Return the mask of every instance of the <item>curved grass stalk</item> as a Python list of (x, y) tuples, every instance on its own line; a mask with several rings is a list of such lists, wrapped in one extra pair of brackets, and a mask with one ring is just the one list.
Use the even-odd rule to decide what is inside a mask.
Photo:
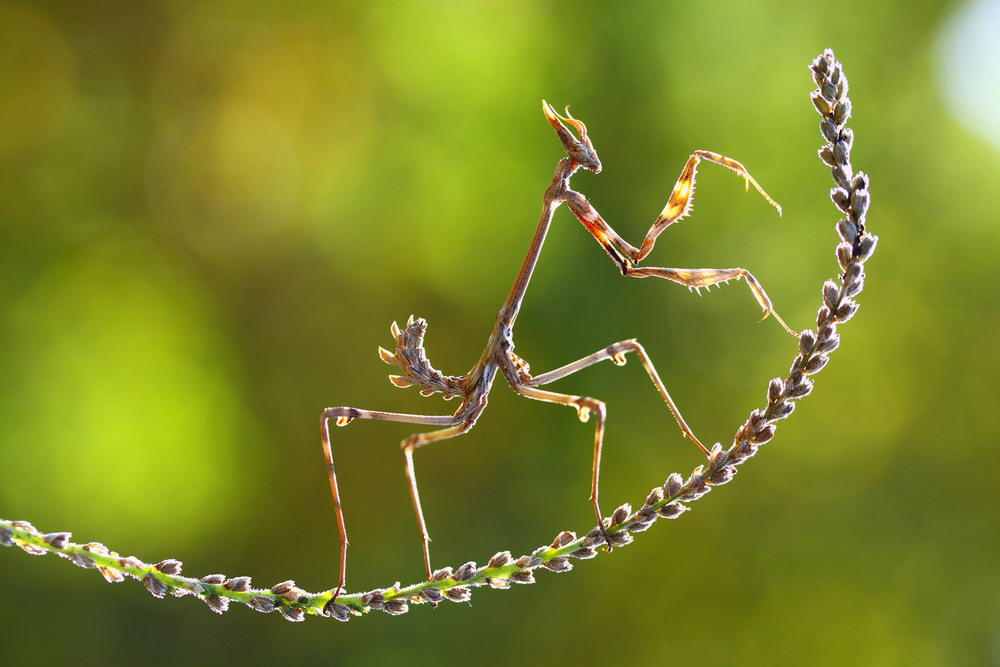
[(773, 438), (777, 421), (792, 415), (797, 401), (812, 392), (813, 376), (826, 366), (830, 355), (840, 344), (838, 325), (850, 320), (859, 308), (855, 299), (864, 286), (864, 264), (876, 248), (877, 238), (866, 230), (865, 221), (870, 199), (867, 174), (854, 172), (850, 160), (854, 132), (845, 125), (851, 114), (847, 77), (830, 49), (814, 59), (811, 69), (817, 87), (811, 97), (822, 118), (819, 128), (827, 142), (819, 151), (820, 159), (830, 167), (835, 184), (830, 197), (845, 217), (835, 225), (840, 241), (835, 251), (841, 272), (837, 280), (825, 281), (815, 329), (799, 333), (797, 353), (786, 379), (774, 378), (768, 386), (766, 407), (754, 411), (738, 430), (728, 450), (716, 443), (706, 465), (699, 466), (685, 479), (675, 472), (650, 492), (637, 512), (625, 504), (581, 538), (568, 531), (558, 534), (553, 542), (516, 559), (507, 551), (496, 554), (482, 567), (473, 562), (434, 571), (427, 580), (404, 588), (399, 584), (363, 593), (335, 595), (336, 589), (313, 594), (298, 588), (293, 581), (285, 581), (266, 589), (252, 589), (250, 577), (228, 577), (218, 574), (196, 578), (181, 576), (181, 562), (170, 558), (151, 565), (133, 556), (123, 557), (99, 543), (76, 544), (68, 532), (41, 533), (28, 522), (0, 520), (0, 545), (17, 546), (32, 555), (55, 553), (84, 568), (97, 568), (109, 582), (121, 582), (127, 576), (141, 580), (154, 597), (194, 595), (219, 614), (227, 610), (231, 601), (243, 603), (260, 612), (277, 611), (289, 621), (302, 621), (308, 613), (343, 620), (375, 610), (395, 615), (407, 612), (411, 604), (468, 601), (473, 587), (509, 588), (513, 584), (531, 584), (539, 567), (555, 573), (572, 570), (572, 559), (595, 558), (606, 539), (614, 548), (626, 545), (660, 518), (673, 519), (683, 516), (693, 501), (733, 479), (740, 465), (756, 454), (759, 447)]

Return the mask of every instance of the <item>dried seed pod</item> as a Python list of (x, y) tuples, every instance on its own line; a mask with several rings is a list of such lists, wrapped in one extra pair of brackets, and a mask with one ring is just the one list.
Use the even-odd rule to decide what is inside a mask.
[(806, 356), (812, 353), (816, 343), (817, 337), (816, 333), (811, 330), (804, 330), (800, 333), (799, 342), (799, 353)]
[(655, 521), (657, 515), (655, 510), (649, 505), (645, 505), (636, 512), (634, 519), (637, 522), (650, 522)]
[(842, 240), (853, 245), (858, 236), (858, 227), (854, 222), (847, 220), (840, 220), (837, 225), (837, 231)]
[(667, 479), (663, 487), (665, 496), (668, 498), (672, 498), (679, 494), (680, 491), (683, 486), (683, 478), (677, 473), (672, 473)]
[(476, 563), (471, 561), (462, 565), (455, 572), (453, 578), (459, 582), (467, 581), (475, 577), (477, 569)]
[(846, 188), (836, 187), (830, 190), (830, 196), (835, 205), (843, 212), (846, 214), (850, 209), (850, 194)]
[(850, 152), (851, 146), (849, 142), (845, 141), (843, 128), (836, 144), (831, 148), (836, 162), (840, 164), (848, 164), (850, 161)]
[(709, 459), (711, 467), (716, 468), (721, 468), (725, 466), (729, 456), (728, 451), (723, 449), (720, 443), (716, 443), (710, 453)]
[(590, 559), (596, 557), (597, 553), (596, 549), (589, 547), (583, 547), (568, 555), (571, 557), (579, 559)]
[(209, 595), (202, 598), (212, 611), (219, 614), (226, 612), (229, 608), (230, 599), (214, 595)]
[(253, 596), (250, 600), (248, 604), (252, 609), (262, 613), (269, 613), (273, 611), (275, 607), (274, 602), (270, 597), (262, 596)]
[(110, 567), (98, 565), (98, 570), (108, 583), (121, 583), (124, 579), (124, 575), (117, 569)]
[(163, 598), (168, 590), (168, 586), (162, 581), (151, 574), (147, 574), (142, 581), (149, 593), (157, 598)]
[(512, 561), (512, 557), (509, 551), (504, 551), (496, 554), (490, 559), (487, 565), (488, 568), (497, 568), (502, 567)]
[(154, 566), (156, 569), (164, 574), (173, 576), (180, 575), (182, 567), (182, 562), (174, 559), (168, 559), (161, 561)]
[(442, 591), (445, 598), (453, 602), (468, 602), (471, 598), (471, 589), (466, 587), (454, 587)]
[(558, 556), (542, 563), (542, 566), (553, 572), (568, 572), (573, 567), (566, 556)]
[(845, 291), (844, 292), (846, 297), (855, 297), (863, 290), (864, 284), (864, 275), (863, 273), (852, 280), (846, 281)]
[(675, 519), (690, 509), (687, 506), (680, 503), (675, 502), (667, 505), (657, 511), (660, 517), (668, 519)]
[(728, 466), (723, 468), (722, 468), (713, 474), (707, 479), (707, 483), (713, 486), (720, 486), (731, 481), (737, 472), (737, 468), (734, 466)]
[(835, 106), (832, 117), (839, 127), (840, 126), (844, 125), (851, 115), (852, 107), (852, 102), (848, 99), (844, 99)]
[(811, 358), (802, 371), (809, 375), (818, 373), (829, 361), (829, 357), (823, 354), (819, 354)]
[(788, 395), (789, 399), (799, 399), (809, 394), (812, 390), (813, 386), (813, 382), (807, 378), (802, 378), (796, 385), (789, 390)]
[(849, 165), (838, 165), (831, 168), (831, 175), (834, 181), (841, 187), (847, 189), (850, 187), (851, 171)]
[(826, 164), (831, 167), (838, 163), (834, 151), (829, 144), (828, 144), (819, 149), (818, 154), (821, 160)]
[(821, 339), (823, 336), (822, 327), (831, 320), (831, 311), (825, 304), (818, 309), (816, 321), (817, 325), (820, 329), (818, 333)]
[(394, 598), (384, 602), (383, 610), (390, 615), (400, 615), (406, 613), (408, 610), (408, 605), (406, 600), (401, 598)]
[(844, 299), (841, 303), (836, 312), (836, 317), (837, 321), (843, 323), (849, 321), (854, 316), (858, 309), (860, 304), (850, 299)]
[(835, 311), (839, 303), (839, 286), (831, 280), (827, 280), (824, 284), (823, 289), (823, 296), (824, 302), (830, 310), (831, 312)]
[(829, 337), (821, 341), (818, 347), (818, 351), (824, 354), (828, 354), (836, 350), (840, 343), (840, 335), (835, 333)]
[(63, 549), (71, 538), (71, 533), (67, 532), (54, 532), (52, 533), (48, 533), (43, 536), (45, 543), (56, 549)]
[(430, 587), (423, 589), (414, 597), (414, 601), (429, 602), (435, 604), (439, 603), (443, 597), (441, 590), (435, 587)]
[(853, 259), (853, 246), (847, 242), (843, 242), (837, 246), (836, 252), (839, 264), (845, 272)]
[(125, 557), (119, 558), (118, 563), (121, 569), (125, 570), (130, 569), (142, 569), (146, 567), (146, 564), (141, 561), (137, 558), (133, 556), (129, 556)]
[(610, 533), (608, 542), (611, 547), (622, 547), (626, 546), (632, 542), (634, 538), (628, 531), (623, 530), (615, 533)]
[(614, 511), (610, 519), (610, 525), (615, 526), (623, 523), (628, 519), (632, 512), (630, 504), (623, 504)]
[(295, 584), (294, 580), (286, 580), (275, 585), (270, 589), (272, 593), (283, 596), (290, 591), (295, 588)]
[(738, 459), (741, 462), (755, 455), (758, 450), (758, 446), (752, 439), (748, 439), (738, 444), (734, 453), (734, 458)]
[(278, 610), (282, 617), (291, 622), (303, 622), (305, 614), (303, 610), (298, 607), (279, 607)]
[(628, 526), (627, 532), (632, 534), (636, 533), (643, 532), (651, 527), (654, 521), (650, 520), (648, 521), (635, 521)]
[(341, 622), (348, 622), (350, 615), (348, 607), (342, 604), (334, 602), (332, 599), (323, 607), (323, 615), (334, 619)]
[(839, 135), (837, 126), (833, 121), (828, 118), (825, 118), (821, 121), (820, 126), (821, 132), (828, 142), (832, 143), (836, 141)]
[(86, 569), (96, 569), (96, 562), (92, 559), (82, 554), (70, 552), (64, 555), (76, 566)]
[(852, 220), (859, 222), (863, 220), (865, 216), (870, 203), (870, 195), (867, 190), (861, 189), (857, 189), (851, 192), (850, 203), (850, 207), (852, 215)]
[(852, 180), (851, 185), (851, 190), (869, 190), (869, 178), (866, 173), (859, 171)]
[(531, 570), (522, 570), (512, 574), (510, 578), (513, 583), (522, 584), (531, 584), (535, 583), (535, 579)]
[(551, 544), (552, 548), (560, 548), (572, 542), (576, 539), (575, 533), (568, 531), (562, 531)]
[(380, 589), (376, 589), (362, 595), (360, 599), (362, 605), (375, 610), (381, 610), (384, 604), (384, 591)]
[(858, 251), (856, 255), (859, 261), (865, 262), (873, 253), (878, 241), (878, 237), (870, 234), (866, 234), (859, 240), (858, 247)]
[(830, 102), (825, 98), (821, 92), (817, 90), (812, 93), (811, 98), (813, 103), (821, 115), (829, 115), (832, 109)]
[(600, 527), (596, 527), (588, 532), (581, 542), (581, 547), (588, 548), (601, 544), (605, 542), (604, 534)]
[(242, 576), (240, 577), (236, 577), (226, 580), (222, 585), (227, 589), (236, 592), (246, 592), (250, 590), (251, 584), (251, 578), (246, 576)]
[(832, 101), (837, 100), (837, 87), (835, 83), (829, 80), (825, 80), (819, 85), (823, 96), (827, 99)]
[(775, 403), (780, 397), (784, 389), (784, 382), (779, 378), (775, 378), (770, 381), (768, 389), (768, 403), (771, 404)]
[(773, 438), (775, 431), (775, 427), (772, 425), (766, 425), (752, 437), (753, 444), (760, 445), (769, 441)]
[(772, 418), (775, 421), (786, 418), (791, 415), (795, 408), (795, 404), (791, 402), (784, 402), (774, 406)]
[(697, 499), (711, 491), (711, 487), (706, 484), (703, 479), (699, 468), (691, 476), (685, 484), (683, 493), (680, 499), (686, 502), (690, 502)]
[(25, 552), (31, 555), (35, 555), (39, 556), (47, 554), (48, 550), (43, 547), (37, 546), (28, 542), (22, 541), (15, 539), (13, 542)]

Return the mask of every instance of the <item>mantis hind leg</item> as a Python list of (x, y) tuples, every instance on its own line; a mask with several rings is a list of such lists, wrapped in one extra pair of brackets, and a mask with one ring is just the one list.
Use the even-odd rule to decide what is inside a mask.
[[(406, 443), (415, 438), (424, 440), (413, 447), (463, 432), (445, 433), (461, 427), (456, 425), (463, 424), (462, 420), (454, 415), (436, 416), (366, 410), (350, 407), (332, 407), (324, 410), (321, 419), (322, 441), (338, 525), (341, 549), (338, 587), (333, 597), (334, 601), (344, 590), (346, 582), (347, 550), (349, 542), (334, 464), (329, 425), (331, 419), (340, 427), (346, 426), (356, 419), (362, 419), (455, 427), (409, 438), (403, 442), (407, 460), (407, 475), (410, 482), (411, 492), (421, 532), (424, 537), (424, 551), (425, 563), (430, 577), (429, 551), (427, 545), (428, 539), (417, 492), (415, 478), (412, 473), (412, 448), (406, 451)], [(472, 428), (470, 423), (465, 429)]]

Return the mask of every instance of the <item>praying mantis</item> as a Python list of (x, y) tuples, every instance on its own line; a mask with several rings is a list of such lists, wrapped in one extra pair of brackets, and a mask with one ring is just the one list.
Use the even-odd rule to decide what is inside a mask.
[(695, 290), (743, 278), (764, 312), (761, 322), (770, 315), (791, 335), (798, 336), (776, 313), (764, 289), (749, 271), (742, 268), (716, 269), (687, 269), (638, 266), (651, 251), (660, 234), (691, 211), (697, 168), (702, 160), (729, 168), (743, 178), (747, 191), (751, 184), (781, 215), (781, 208), (739, 162), (716, 153), (699, 150), (691, 154), (673, 188), (667, 203), (638, 248), (625, 241), (601, 216), (584, 195), (570, 188), (570, 178), (581, 168), (598, 174), (603, 168), (583, 122), (572, 117), (567, 108), (563, 116), (543, 100), (544, 115), (557, 134), (567, 154), (558, 162), (552, 182), (544, 194), (542, 213), (525, 258), (498, 316), (481, 357), (465, 375), (447, 376), (431, 366), (422, 347), (427, 321), (411, 317), (402, 330), (394, 321), (390, 329), (396, 344), (395, 353), (379, 347), (381, 359), (400, 368), (403, 373), (389, 378), (396, 387), (418, 386), (425, 397), (440, 392), (445, 400), (460, 399), (459, 407), (450, 415), (411, 414), (345, 407), (326, 407), (321, 416), (322, 440), (341, 543), (339, 581), (334, 598), (345, 590), (348, 538), (333, 459), (329, 423), (344, 427), (356, 419), (397, 422), (441, 428), (409, 436), (401, 442), (410, 493), (423, 544), (423, 558), (428, 580), (432, 577), (428, 533), (420, 501), (413, 461), (413, 451), (430, 443), (468, 433), (487, 406), (488, 395), (499, 371), (515, 393), (534, 400), (573, 407), (583, 423), (596, 418), (590, 501), (611, 550), (599, 501), (599, 477), (607, 410), (604, 402), (595, 398), (547, 391), (541, 387), (606, 360), (624, 366), (628, 352), (637, 356), (685, 436), (691, 439), (707, 457), (710, 453), (687, 425), (642, 345), (633, 339), (616, 342), (590, 355), (549, 372), (533, 376), (527, 363), (514, 352), (513, 328), (554, 215), (560, 204), (565, 204), (610, 257), (623, 276), (639, 278), (655, 277), (667, 279)]

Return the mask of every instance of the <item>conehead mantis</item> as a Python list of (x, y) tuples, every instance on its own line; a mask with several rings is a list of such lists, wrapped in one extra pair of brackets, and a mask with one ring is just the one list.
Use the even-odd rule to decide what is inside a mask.
[(329, 407), (321, 413), (322, 441), (334, 501), (341, 545), (339, 583), (335, 597), (345, 590), (348, 538), (333, 459), (329, 423), (344, 427), (356, 419), (399, 422), (440, 428), (409, 436), (401, 442), (412, 501), (422, 539), (424, 562), (428, 579), (432, 576), (429, 548), (430, 539), (423, 514), (413, 462), (413, 452), (422, 446), (469, 432), (486, 406), (488, 395), (499, 371), (516, 394), (535, 400), (572, 407), (584, 423), (596, 417), (590, 498), (600, 526), (606, 525), (599, 504), (599, 477), (607, 410), (604, 402), (595, 398), (547, 391), (541, 387), (605, 360), (624, 366), (628, 352), (637, 356), (683, 432), (708, 456), (709, 452), (687, 425), (643, 347), (634, 339), (616, 342), (590, 355), (549, 372), (533, 375), (528, 364), (514, 352), (513, 327), (556, 209), (564, 203), (611, 258), (623, 276), (639, 278), (655, 277), (667, 279), (695, 290), (743, 278), (763, 311), (762, 321), (770, 315), (791, 335), (797, 335), (776, 313), (763, 287), (746, 268), (694, 269), (638, 266), (652, 250), (659, 235), (691, 210), (697, 167), (702, 160), (726, 167), (743, 177), (747, 191), (751, 185), (780, 213), (781, 209), (739, 162), (717, 153), (699, 150), (690, 155), (663, 210), (652, 225), (638, 248), (628, 243), (601, 216), (584, 195), (570, 188), (570, 178), (581, 168), (597, 174), (603, 168), (583, 122), (568, 114), (562, 115), (543, 100), (544, 115), (557, 134), (567, 154), (558, 162), (552, 182), (544, 194), (542, 214), (527, 254), (498, 316), (482, 355), (466, 374), (458, 376), (445, 375), (431, 366), (422, 345), (428, 323), (411, 317), (402, 330), (394, 321), (391, 330), (396, 346), (395, 353), (379, 347), (379, 354), (386, 363), (400, 367), (402, 374), (390, 376), (391, 383), (401, 388), (417, 386), (426, 397), (439, 392), (445, 400), (460, 399), (458, 409), (447, 415), (411, 414), (345, 407)]

